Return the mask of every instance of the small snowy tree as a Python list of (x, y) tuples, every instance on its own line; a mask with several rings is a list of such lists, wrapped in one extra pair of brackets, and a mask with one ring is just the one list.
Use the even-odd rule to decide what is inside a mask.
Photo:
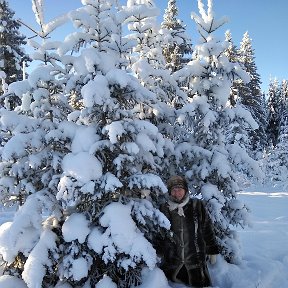
[(286, 119), (283, 123), (280, 130), (279, 141), (274, 148), (269, 150), (266, 159), (266, 172), (265, 183), (271, 185), (282, 188), (287, 189), (288, 185), (287, 175), (288, 171), (288, 119), (286, 115)]
[[(225, 54), (230, 62), (237, 63), (239, 63), (239, 55), (238, 50), (236, 46), (233, 42), (232, 35), (230, 31), (231, 30), (229, 30), (225, 32), (225, 39), (228, 43), (229, 44), (225, 52)], [(238, 86), (240, 85), (241, 79), (240, 80), (239, 78), (234, 80), (230, 90), (230, 97), (229, 101), (232, 106), (234, 106), (235, 105), (237, 100), (239, 97), (238, 95), (239, 91)]]
[[(15, 275), (24, 280), (28, 287), (54, 287), (61, 284), (71, 287), (93, 287), (104, 282), (104, 278), (118, 287), (130, 287), (141, 283), (141, 270), (147, 266), (151, 271), (157, 263), (156, 252), (149, 240), (156, 234), (170, 227), (168, 221), (154, 205), (159, 195), (166, 192), (166, 188), (158, 174), (161, 170), (161, 161), (165, 156), (167, 141), (149, 119), (153, 113), (153, 107), (157, 100), (155, 94), (143, 87), (127, 68), (125, 53), (131, 49), (131, 42), (122, 37), (121, 25), (129, 16), (125, 10), (118, 10), (115, 0), (82, 0), (84, 6), (69, 14), (79, 31), (68, 35), (56, 50), (56, 43), (44, 43), (40, 48), (46, 64), (35, 70), (24, 83), (14, 86), (13, 90), (22, 100), (22, 106), (11, 112), (2, 109), (1, 120), (7, 132), (2, 150), (1, 189), (9, 195), (14, 192), (15, 186), (31, 194), (17, 212), (12, 223), (1, 227), (0, 252), (7, 263), (5, 273)], [(54, 54), (47, 53), (46, 47), (53, 48)]]
[(193, 58), (185, 67), (174, 74), (180, 80), (189, 76), (191, 80), (189, 95), (191, 95), (190, 102), (179, 111), (179, 118), (190, 127), (191, 134), (181, 140), (175, 148), (175, 155), (186, 176), (190, 180), (191, 186), (195, 193), (201, 194), (205, 201), (215, 227), (217, 237), (222, 248), (221, 252), (228, 262), (237, 262), (240, 258), (237, 234), (233, 227), (248, 225), (248, 207), (237, 199), (238, 186), (235, 173), (239, 167), (247, 173), (255, 173), (256, 163), (247, 154), (244, 148), (238, 142), (240, 135), (234, 137), (234, 141), (226, 141), (227, 128), (240, 119), (248, 121), (247, 125), (256, 125), (250, 113), (246, 109), (237, 108), (229, 103), (230, 91), (233, 80), (240, 77), (246, 81), (250, 79), (237, 63), (230, 62), (225, 54), (228, 44), (219, 40), (214, 36), (214, 32), (226, 22), (226, 18), (216, 19), (213, 13), (212, 1), (208, 0), (208, 7), (206, 12), (202, 1), (198, 0), (200, 16), (193, 12), (192, 16), (195, 21), (202, 40), (195, 48)]
[(249, 135), (251, 139), (251, 144), (250, 153), (255, 159), (259, 159), (262, 154), (267, 141), (266, 136), (265, 129), (267, 125), (262, 103), (261, 83), (260, 76), (257, 71), (257, 67), (255, 61), (254, 50), (252, 47), (252, 41), (248, 33), (249, 32), (244, 33), (242, 41), (240, 45), (238, 61), (243, 65), (244, 69), (250, 77), (250, 82), (245, 84), (241, 81), (239, 87), (238, 85), (240, 99), (245, 108), (250, 111), (254, 119), (258, 123), (258, 128), (254, 130), (249, 130)]
[[(1, 110), (2, 127), (1, 144), (3, 148), (1, 151), (2, 179), (10, 179), (10, 184), (4, 181), (3, 190), (1, 194), (1, 200), (5, 202), (9, 199), (16, 200), (21, 206), (27, 196), (42, 189), (51, 179), (53, 175), (57, 174), (54, 169), (58, 170), (57, 166), (60, 161), (52, 158), (56, 156), (59, 145), (55, 143), (46, 142), (45, 136), (59, 124), (66, 116), (65, 116), (71, 108), (63, 94), (62, 81), (58, 76), (63, 74), (63, 70), (57, 63), (57, 58), (54, 52), (59, 43), (48, 41), (43, 37), (42, 45), (34, 41), (29, 43), (34, 44), (35, 52), (33, 55), (33, 60), (38, 60), (42, 63), (31, 73), (27, 79), (11, 83), (5, 96), (6, 109)], [(42, 31), (44, 31), (43, 16), (42, 6), (38, 0), (38, 13), (36, 19)], [(15, 103), (21, 103), (14, 110), (9, 112), (11, 108), (9, 102), (9, 98), (18, 99)], [(46, 30), (49, 31), (49, 25), (46, 25)], [(55, 21), (51, 21), (54, 23), (51, 26), (55, 27)], [(52, 166), (52, 172), (49, 170)], [(41, 182), (45, 182), (44, 186)]]
[[(163, 56), (161, 44), (163, 41), (163, 37), (159, 33), (160, 28), (157, 22), (157, 17), (159, 14), (159, 9), (155, 6), (154, 2), (149, 0), (145, 1), (136, 0), (134, 1), (129, 1), (127, 8), (130, 14), (129, 18), (126, 20), (130, 33), (127, 37), (137, 42), (133, 50), (131, 61), (131, 69), (136, 76), (145, 87), (157, 94), (158, 99), (172, 106), (172, 101), (177, 101), (177, 84), (171, 76), (171, 72), (166, 69), (166, 64), (165, 57)], [(163, 107), (164, 111), (161, 111), (161, 107), (157, 108), (160, 109), (158, 113), (165, 117), (167, 110)], [(182, 92), (182, 97), (186, 97), (185, 96)]]
[(266, 183), (281, 187), (286, 188), (288, 187), (287, 175), (288, 169), (287, 139), (288, 135), (288, 105), (287, 80), (283, 80), (281, 84), (279, 102), (278, 108), (279, 126), (280, 126), (277, 141), (276, 147), (268, 147), (268, 152), (264, 161), (266, 168)]
[(281, 101), (280, 100), (281, 92), (278, 79), (274, 78), (276, 79), (270, 80), (268, 92), (267, 107), (268, 112), (267, 113), (267, 131), (266, 129), (267, 137), (267, 142), (269, 146), (275, 147), (277, 145), (278, 141), (280, 126), (280, 106)]
[[(23, 47), (26, 43), (25, 36), (20, 34), (19, 29), (21, 25), (18, 21), (14, 18), (15, 12), (10, 9), (7, 0), (0, 0), (0, 39), (1, 43), (0, 50), (0, 71), (4, 72), (6, 76), (5, 77), (5, 84), (9, 84), (18, 80), (22, 80), (24, 71), (23, 71), (22, 67), (26, 65), (27, 61), (31, 61), (30, 57), (25, 53)], [(0, 83), (0, 95), (6, 90), (6, 85)], [(0, 78), (4, 79), (2, 76)]]
[[(1, 200), (5, 204), (18, 204), (19, 207), (12, 222), (1, 226), (1, 255), (6, 263), (4, 273), (24, 279), (28, 287), (41, 286), (42, 281), (46, 285), (55, 281), (54, 270), (59, 259), (59, 242), (55, 228), (62, 214), (60, 205), (56, 197), (58, 183), (62, 172), (61, 163), (63, 158), (67, 151), (64, 141), (51, 137), (56, 129), (62, 129), (58, 125), (67, 118), (67, 114), (72, 111), (63, 92), (61, 76), (62, 69), (57, 63), (53, 50), (58, 47), (58, 43), (48, 42), (44, 37), (42, 45), (35, 43), (36, 52), (33, 59), (41, 60), (41, 64), (30, 73), (29, 77), (25, 80), (14, 82), (9, 85), (6, 98), (17, 97), (20, 104), (12, 112), (10, 107), (0, 109), (1, 129), (1, 173), (0, 178)], [(38, 17), (38, 22), (43, 29), (43, 17)], [(42, 7), (38, 1), (38, 12)]]
[[(251, 130), (251, 125), (247, 123), (246, 117), (241, 116), (241, 112), (238, 116), (234, 117), (233, 121), (227, 127), (225, 132), (228, 143), (233, 143), (237, 142), (243, 146), (243, 147), (250, 148), (250, 140), (248, 134), (248, 130)], [(245, 108), (241, 102), (239, 95), (241, 91), (241, 86), (245, 85), (245, 84), (242, 78), (236, 76), (231, 86), (230, 91), (229, 103), (233, 108), (234, 111), (242, 109), (242, 114), (245, 110)], [(229, 62), (234, 63), (241, 66), (244, 70), (243, 64), (239, 62), (239, 53), (237, 47), (234, 45), (230, 31), (229, 30), (225, 32), (225, 41), (228, 41), (228, 46), (224, 53), (229, 61)]]
[(180, 19), (177, 19), (178, 13), (178, 9), (177, 5), (176, 0), (169, 0), (163, 16), (164, 20), (161, 24), (161, 34), (163, 34), (163, 42), (162, 46), (163, 52), (166, 62), (166, 67), (173, 72), (178, 70), (183, 67), (184, 64), (188, 62), (190, 57), (192, 53), (192, 47), (191, 40), (187, 37), (186, 32), (186, 28)]
[(280, 128), (279, 135), (279, 140), (280, 142), (281, 133), (284, 131), (280, 131), (286, 126), (286, 123), (288, 115), (288, 82), (287, 80), (283, 80), (281, 83), (280, 91), (279, 108), (278, 107), (279, 113), (279, 118), (280, 116), (279, 124)]
[(133, 59), (131, 68), (135, 75), (141, 82), (144, 87), (155, 93), (157, 97), (157, 101), (153, 106), (153, 112), (150, 116), (150, 121), (156, 125), (161, 133), (166, 139), (170, 139), (168, 148), (165, 152), (166, 157), (161, 164), (162, 170), (161, 174), (163, 179), (167, 180), (170, 176), (174, 174), (178, 168), (175, 162), (171, 162), (171, 156), (174, 152), (172, 143), (175, 142), (182, 128), (176, 123), (176, 115), (175, 110), (182, 107), (187, 98), (187, 94), (180, 89), (178, 84), (173, 77), (172, 72), (167, 67), (167, 63), (164, 56), (162, 46), (164, 39), (162, 34), (158, 32), (160, 28), (157, 22), (156, 16), (160, 13), (152, 1), (137, 1), (129, 1), (130, 5), (126, 6), (131, 13), (129, 17), (126, 21), (128, 24), (128, 28), (131, 33), (127, 35), (131, 39), (136, 40), (137, 44), (133, 50)]

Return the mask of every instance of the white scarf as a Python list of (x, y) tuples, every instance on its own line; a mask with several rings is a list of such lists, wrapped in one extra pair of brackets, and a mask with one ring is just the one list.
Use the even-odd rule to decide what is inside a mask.
[(169, 208), (170, 211), (172, 211), (176, 209), (177, 208), (178, 208), (178, 212), (179, 216), (184, 216), (185, 218), (183, 207), (188, 203), (190, 199), (189, 194), (187, 194), (183, 201), (181, 203), (177, 203), (171, 200), (168, 200)]

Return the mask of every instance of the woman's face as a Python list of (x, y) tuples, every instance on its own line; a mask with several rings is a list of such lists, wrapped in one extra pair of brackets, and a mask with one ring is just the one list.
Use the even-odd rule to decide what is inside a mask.
[(186, 190), (181, 187), (173, 187), (171, 191), (171, 196), (177, 200), (177, 201), (181, 201), (184, 197), (186, 193), (185, 191)]

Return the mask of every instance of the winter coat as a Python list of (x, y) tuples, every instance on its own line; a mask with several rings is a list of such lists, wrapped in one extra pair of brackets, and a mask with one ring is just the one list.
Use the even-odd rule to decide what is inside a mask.
[(211, 286), (211, 282), (206, 263), (206, 256), (210, 254), (218, 254), (219, 252), (218, 246), (215, 238), (211, 221), (201, 200), (193, 198), (183, 207), (184, 215), (186, 216), (180, 216), (177, 209), (170, 211), (168, 203), (163, 204), (160, 208), (162, 212), (169, 220), (171, 224), (171, 230), (173, 233), (171, 239), (166, 239), (159, 242), (156, 248), (159, 255), (162, 259), (161, 268), (164, 272), (169, 280), (199, 287)]

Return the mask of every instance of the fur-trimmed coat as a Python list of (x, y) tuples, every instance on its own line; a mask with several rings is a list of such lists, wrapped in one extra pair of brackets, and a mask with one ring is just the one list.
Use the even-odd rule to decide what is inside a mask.
[[(159, 207), (162, 212), (169, 220), (171, 224), (171, 230), (173, 234), (171, 239), (164, 239), (158, 243), (156, 249), (159, 255), (162, 259), (161, 268), (164, 272), (169, 280), (176, 282), (181, 282), (190, 285), (201, 287), (211, 286), (211, 282), (206, 263), (206, 256), (219, 253), (218, 246), (215, 237), (212, 224), (204, 205), (202, 201), (196, 198), (191, 198), (187, 204), (183, 207), (184, 216), (180, 216), (177, 209), (170, 211), (168, 202)], [(184, 278), (183, 277), (183, 268), (185, 269)]]

